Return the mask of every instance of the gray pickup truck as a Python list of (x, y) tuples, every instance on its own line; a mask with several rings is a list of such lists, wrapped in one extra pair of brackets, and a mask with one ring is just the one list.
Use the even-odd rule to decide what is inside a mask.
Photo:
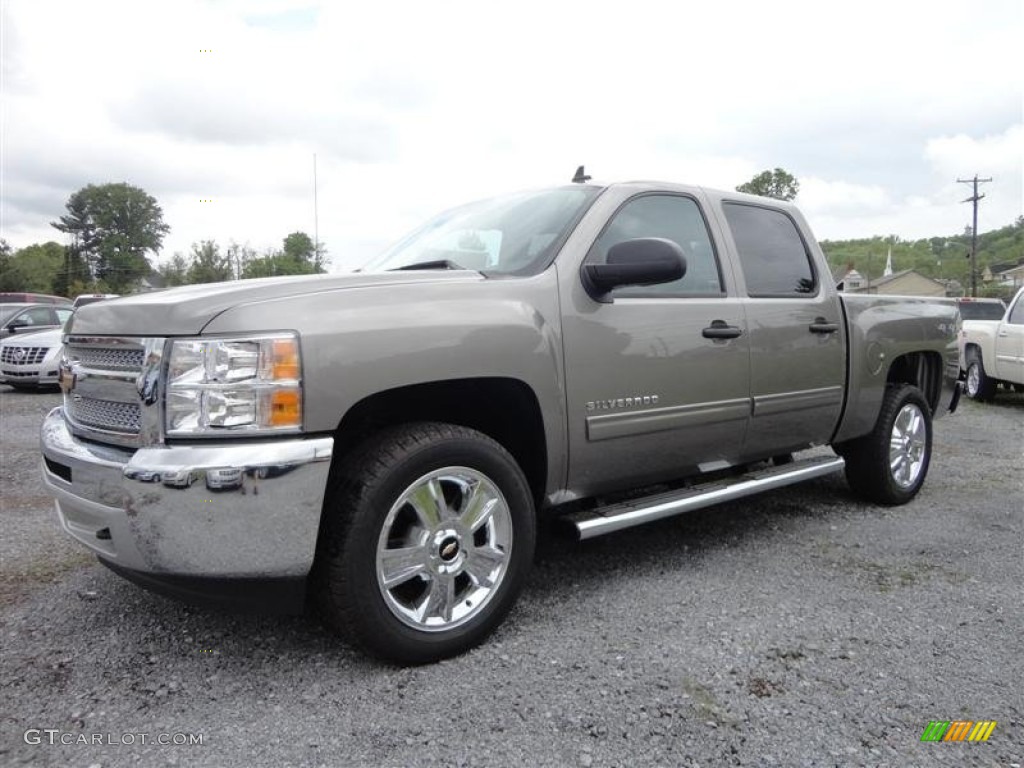
[(67, 330), (61, 377), (64, 401), (42, 424), (42, 471), (63, 528), (119, 574), (151, 588), (195, 600), (228, 600), (248, 609), (302, 611), (310, 601), (328, 623), (380, 657), (411, 664), (452, 656), (480, 642), (509, 612), (531, 567), (539, 515), (558, 515), (582, 539), (843, 470), (854, 492), (883, 505), (913, 500), (928, 473), (933, 419), (957, 407), (958, 310), (943, 300), (837, 295), (824, 257), (798, 209), (785, 202), (688, 186), (648, 182), (601, 185), (583, 183), (490, 199), (443, 213), (356, 273), (191, 286), (82, 307)]

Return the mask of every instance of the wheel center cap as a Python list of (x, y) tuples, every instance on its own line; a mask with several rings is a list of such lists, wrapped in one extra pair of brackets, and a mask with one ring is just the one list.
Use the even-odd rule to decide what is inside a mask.
[(439, 550), (440, 557), (445, 562), (451, 562), (458, 555), (460, 548), (459, 541), (453, 536), (442, 541)]

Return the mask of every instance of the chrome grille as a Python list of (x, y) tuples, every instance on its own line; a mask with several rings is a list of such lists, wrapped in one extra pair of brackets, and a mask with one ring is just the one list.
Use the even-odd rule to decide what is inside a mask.
[(163, 340), (154, 338), (102, 336), (70, 336), (65, 343), (63, 364), (67, 373), (61, 380), (66, 384), (64, 403), (65, 414), (74, 434), (94, 440), (124, 446), (150, 444), (159, 439), (159, 406), (156, 399), (146, 400), (139, 386), (149, 380), (143, 372), (149, 366), (159, 370)]
[(25, 347), (21, 346), (5, 345), (0, 350), (0, 362), (4, 363), (20, 365), (38, 365), (44, 358), (48, 350), (48, 347)]
[(140, 406), (136, 403), (116, 402), (89, 398), (74, 394), (68, 401), (67, 406), (71, 419), (80, 424), (100, 429), (136, 435), (140, 429)]
[(87, 368), (102, 370), (139, 372), (144, 362), (144, 351), (140, 348), (133, 348), (96, 346), (81, 344), (69, 344), (66, 353), (69, 360), (78, 363)]

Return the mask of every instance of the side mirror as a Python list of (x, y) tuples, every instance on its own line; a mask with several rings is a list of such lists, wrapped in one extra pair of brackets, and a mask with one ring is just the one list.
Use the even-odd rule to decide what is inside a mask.
[(28, 322), (22, 321), (13, 321), (5, 327), (12, 334), (17, 333), (19, 329), (25, 328), (29, 326)]
[(676, 242), (663, 238), (637, 238), (618, 243), (609, 249), (606, 264), (585, 264), (582, 271), (583, 284), (589, 294), (598, 301), (611, 301), (605, 296), (614, 288), (626, 285), (649, 285), (670, 282), (680, 279), (685, 275), (687, 266), (682, 248)]

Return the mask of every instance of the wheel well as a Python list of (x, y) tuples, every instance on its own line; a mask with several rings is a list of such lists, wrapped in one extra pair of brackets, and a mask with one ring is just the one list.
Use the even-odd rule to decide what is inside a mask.
[(976, 343), (967, 343), (964, 348), (964, 356), (965, 362), (969, 364), (975, 355), (980, 360), (982, 356), (980, 346)]
[(372, 433), (383, 427), (418, 421), (439, 421), (466, 426), (488, 435), (512, 454), (524, 473), (538, 506), (545, 492), (547, 465), (546, 441), (539, 403), (532, 389), (522, 381), (506, 378), (473, 378), (425, 383), (392, 389), (369, 396), (352, 407), (342, 418), (335, 435), (335, 456), (342, 457)]
[(934, 413), (938, 406), (941, 394), (943, 365), (941, 357), (938, 353), (930, 352), (914, 352), (906, 354), (895, 359), (889, 369), (887, 377), (887, 384), (904, 383), (913, 385), (921, 390)]

